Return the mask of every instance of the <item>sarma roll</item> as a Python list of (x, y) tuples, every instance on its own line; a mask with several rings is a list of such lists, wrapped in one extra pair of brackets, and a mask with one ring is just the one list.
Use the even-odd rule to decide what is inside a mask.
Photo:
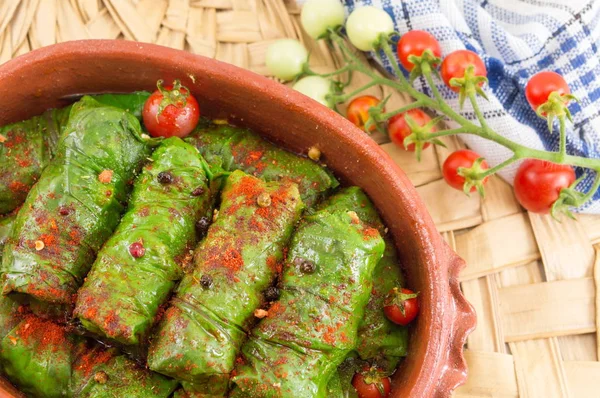
[(11, 330), (9, 334), (0, 342), (0, 353), (5, 373), (10, 381), (17, 385), (21, 391), (36, 397), (59, 397), (70, 396), (71, 388), (71, 375), (72, 365), (82, 347), (83, 337), (67, 334), (63, 327), (29, 314)]
[(268, 181), (274, 181), (284, 179), (290, 179), (298, 184), (301, 197), (307, 207), (311, 207), (328, 191), (338, 186), (338, 182), (328, 170), (313, 161), (288, 152), (268, 142), (249, 130), (222, 124), (218, 125), (211, 124), (207, 126), (199, 127), (187, 137), (186, 141), (196, 146), (200, 152), (210, 164), (217, 164), (229, 171), (240, 170)]
[(114, 107), (103, 106), (88, 96), (73, 105), (65, 131), (56, 151), (56, 156), (46, 168), (16, 217), (11, 235), (4, 249), (2, 262), (3, 294), (15, 292), (22, 293), (41, 301), (62, 304), (72, 304), (73, 297), (92, 264), (96, 253), (113, 232), (118, 223), (130, 189), (129, 184), (140, 166), (142, 160), (148, 156), (149, 148), (142, 137), (139, 121), (128, 112)]
[(0, 127), (0, 214), (8, 213), (23, 203), (29, 191), (53, 156), (64, 125), (68, 116), (69, 108), (47, 111), (43, 115), (34, 117), (28, 120)]
[[(8, 213), (22, 204), (32, 186), (39, 178), (43, 170), (48, 164), (54, 155), (57, 144), (68, 120), (70, 107), (49, 110), (40, 116), (36, 116), (24, 121), (0, 127), (0, 214)], [(149, 92), (136, 92), (129, 94), (103, 94), (92, 97), (105, 105), (113, 106), (126, 110), (141, 120), (141, 113), (144, 103), (149, 96)]]
[(18, 324), (0, 341), (0, 358), (6, 375), (21, 391), (35, 397), (137, 397), (141, 398), (152, 397), (169, 397), (177, 386), (177, 382), (142, 368), (129, 359), (113, 350), (104, 348), (96, 343), (81, 336), (70, 334), (64, 326), (39, 318), (32, 314), (26, 314)]
[(160, 306), (164, 304), (177, 282), (183, 277), (186, 258), (193, 248), (196, 238), (196, 224), (208, 211), (211, 206), (211, 194), (209, 187), (208, 167), (195, 148), (175, 136), (163, 141), (154, 152), (149, 163), (135, 181), (128, 209), (114, 234), (102, 248), (83, 286), (79, 291), (74, 315), (78, 317), (86, 329), (126, 345), (137, 344), (146, 337), (159, 311)]
[(305, 217), (292, 239), (281, 283), (281, 298), (269, 308), (267, 317), (260, 322), (242, 349), (241, 363), (237, 366), (231, 379), (234, 386), (230, 397), (327, 397), (329, 379), (335, 374), (337, 367), (357, 345), (357, 331), (363, 317), (372, 287), (372, 274), (384, 251), (384, 243), (378, 231), (362, 222), (352, 209), (330, 209), (326, 207), (313, 214)]
[(184, 277), (170, 308), (166, 312), (150, 347), (148, 361), (150, 369), (193, 384), (188, 388), (209, 395), (221, 396), (226, 392), (229, 374), (233, 370), (237, 353), (254, 321), (253, 313), (263, 302), (263, 291), (272, 284), (278, 272), (285, 246), (304, 206), (300, 198), (297, 185), (289, 181), (267, 182), (236, 170), (228, 177), (221, 196), (221, 204), (217, 219), (210, 227), (207, 236), (197, 249), (195, 255), (195, 268), (193, 273)]
[(321, 207), (331, 209), (351, 209), (357, 213), (360, 219), (372, 227), (378, 229), (385, 240), (386, 246), (384, 254), (374, 270), (373, 276), (374, 288), (358, 333), (359, 338), (357, 350), (362, 359), (385, 359), (385, 361), (378, 361), (379, 366), (384, 366), (388, 371), (393, 370), (399, 359), (407, 354), (408, 331), (406, 327), (395, 324), (387, 319), (383, 311), (384, 303), (391, 290), (395, 287), (402, 287), (404, 282), (394, 242), (386, 232), (385, 227), (373, 204), (360, 187), (348, 187), (331, 196)]
[(142, 119), (142, 111), (145, 103), (151, 93), (144, 91), (139, 91), (137, 92), (122, 94), (100, 94), (92, 96), (92, 97), (103, 105), (116, 107), (127, 111), (140, 120)]
[(170, 397), (172, 392), (176, 389), (178, 382), (141, 367), (136, 363), (112, 349), (107, 349), (92, 342), (88, 342), (87, 346), (74, 363), (71, 381), (74, 397), (81, 398), (109, 398), (116, 397), (131, 398)]

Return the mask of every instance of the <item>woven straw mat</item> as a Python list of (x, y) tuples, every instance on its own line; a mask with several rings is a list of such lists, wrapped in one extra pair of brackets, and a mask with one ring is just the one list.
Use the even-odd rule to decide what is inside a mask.
[[(549, 217), (526, 213), (517, 203), (509, 185), (495, 176), (490, 179), (484, 201), (476, 195), (468, 197), (446, 185), (439, 169), (448, 153), (464, 145), (455, 138), (446, 138), (447, 149), (439, 147), (426, 150), (420, 163), (415, 160), (414, 154), (399, 150), (382, 135), (374, 135), (377, 142), (403, 169), (417, 188), (439, 230), (456, 251), (466, 260), (467, 266), (461, 275), (464, 293), (477, 310), (478, 326), (468, 339), (465, 353), (469, 366), (469, 381), (455, 392), (456, 397), (600, 397), (600, 342), (596, 333), (600, 323), (600, 306), (595, 292), (600, 281), (600, 219), (592, 216), (579, 216), (577, 222), (565, 218), (560, 224)], [(264, 60), (266, 49), (273, 40), (285, 37), (299, 38), (311, 51), (311, 65), (317, 72), (331, 71), (339, 65), (339, 54), (331, 53), (324, 44), (317, 44), (303, 33), (299, 23), (299, 7), (291, 0), (0, 0), (0, 63), (39, 47), (70, 40), (95, 38), (136, 40), (155, 43), (215, 58), (266, 75)], [(388, 110), (406, 104), (407, 98), (384, 87), (373, 87), (368, 92), (380, 98), (391, 95)], [(364, 77), (355, 76), (352, 87), (364, 85)]]

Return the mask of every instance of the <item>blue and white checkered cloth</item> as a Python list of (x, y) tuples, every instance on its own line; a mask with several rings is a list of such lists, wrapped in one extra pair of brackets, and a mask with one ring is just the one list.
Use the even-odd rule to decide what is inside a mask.
[[(567, 150), (570, 154), (598, 158), (600, 154), (600, 0), (344, 0), (349, 12), (362, 5), (372, 5), (383, 9), (391, 15), (399, 32), (404, 33), (413, 29), (425, 30), (434, 35), (441, 43), (443, 56), (455, 50), (466, 48), (480, 54), (486, 63), (491, 94), (489, 103), (482, 99), (480, 105), (491, 127), (508, 138), (531, 147), (555, 151), (559, 148), (559, 135), (556, 125), (553, 133), (549, 132), (545, 121), (537, 116), (525, 100), (524, 89), (529, 78), (539, 71), (552, 70), (564, 76), (574, 95), (581, 101), (570, 105), (575, 125), (568, 125)], [(494, 143), (472, 136), (460, 137), (493, 166), (510, 157), (510, 151)], [(600, 213), (600, 192), (597, 192), (593, 201), (579, 210), (586, 213)], [(453, 108), (458, 109), (457, 95), (440, 83), (438, 87)], [(512, 183), (518, 163), (500, 173), (505, 180)], [(590, 187), (594, 176), (592, 172), (583, 180), (578, 188), (585, 191)], [(467, 101), (462, 114), (470, 119), (476, 119)], [(417, 80), (416, 87), (430, 95), (427, 85)], [(578, 178), (584, 170), (577, 170)]]

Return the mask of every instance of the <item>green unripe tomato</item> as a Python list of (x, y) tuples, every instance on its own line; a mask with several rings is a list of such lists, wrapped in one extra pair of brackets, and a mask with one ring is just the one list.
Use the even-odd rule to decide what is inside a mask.
[(332, 104), (326, 97), (331, 91), (331, 81), (325, 78), (318, 76), (310, 76), (300, 79), (293, 87), (294, 89), (301, 93), (332, 109)]
[(303, 6), (301, 14), (301, 23), (304, 29), (312, 38), (317, 39), (325, 34), (328, 28), (335, 28), (344, 24), (345, 16), (345, 12), (340, 0), (308, 0)]
[(392, 18), (384, 11), (372, 6), (366, 6), (355, 9), (348, 18), (346, 25), (346, 30), (351, 43), (360, 50), (365, 51), (372, 51), (381, 34), (390, 34), (394, 32), (394, 26)]
[(283, 80), (292, 80), (302, 72), (303, 66), (307, 61), (308, 57), (308, 53), (306, 49), (298, 40), (290, 39), (282, 39), (274, 42), (268, 47), (265, 60), (267, 68), (272, 75)]

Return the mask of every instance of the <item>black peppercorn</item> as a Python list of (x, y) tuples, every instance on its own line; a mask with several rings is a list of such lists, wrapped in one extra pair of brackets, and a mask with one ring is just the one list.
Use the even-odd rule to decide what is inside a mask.
[(191, 194), (193, 196), (199, 196), (203, 194), (204, 192), (204, 188), (200, 186), (194, 189)]
[(295, 264), (298, 265), (299, 269), (302, 273), (309, 274), (311, 274), (315, 272), (316, 268), (315, 264), (312, 262), (308, 260), (300, 258), (296, 258), (294, 261)]
[(201, 283), (202, 287), (207, 289), (211, 287), (213, 282), (212, 278), (208, 275), (204, 274), (201, 278), (200, 281), (200, 285)]
[(169, 184), (173, 182), (173, 176), (171, 172), (167, 171), (163, 171), (158, 174), (157, 177), (158, 182), (162, 184)]
[(280, 291), (277, 287), (273, 286), (271, 286), (264, 291), (264, 296), (267, 301), (275, 301), (279, 299), (280, 295)]
[(202, 239), (206, 234), (210, 224), (210, 220), (206, 217), (202, 217), (197, 221), (195, 226), (196, 228), (197, 234), (199, 239)]

